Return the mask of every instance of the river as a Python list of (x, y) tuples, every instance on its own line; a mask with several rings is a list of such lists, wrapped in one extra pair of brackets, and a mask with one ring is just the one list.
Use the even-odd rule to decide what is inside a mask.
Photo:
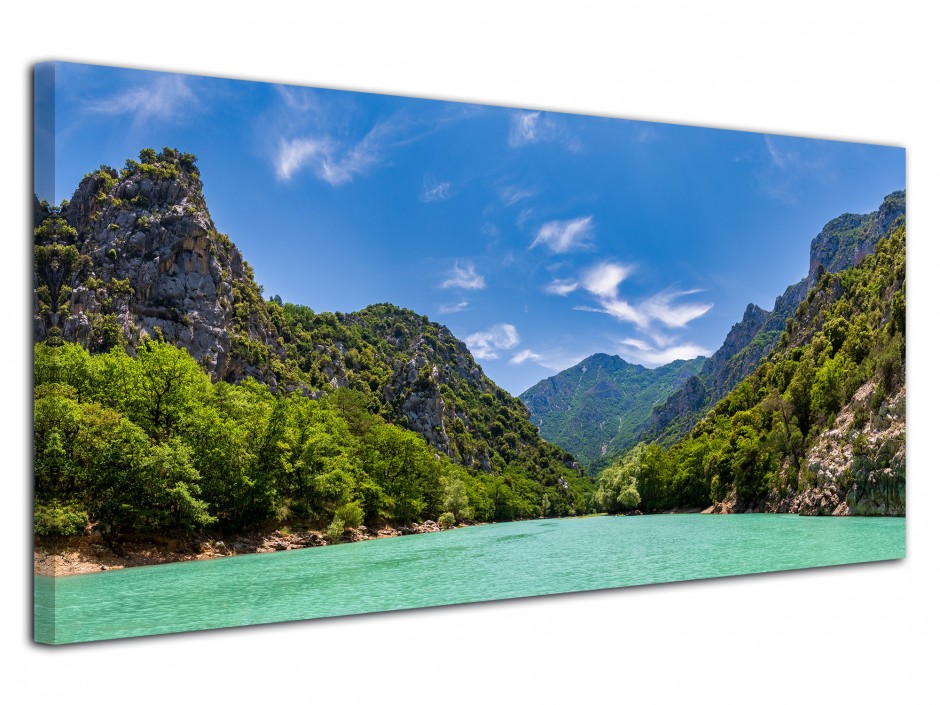
[(538, 595), (902, 558), (905, 554), (905, 520), (901, 518), (841, 518), (767, 514), (691, 515), (550, 519), (474, 526), (457, 530), (290, 551), (154, 566), (56, 578), (35, 576), (35, 639), (45, 643), (68, 643)]

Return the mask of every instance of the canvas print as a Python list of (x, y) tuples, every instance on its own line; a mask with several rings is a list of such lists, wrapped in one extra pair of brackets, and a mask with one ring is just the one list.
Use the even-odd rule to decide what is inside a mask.
[(36, 65), (33, 235), (35, 640), (60, 644), (894, 559), (905, 555), (905, 153), (904, 148), (67, 63)]

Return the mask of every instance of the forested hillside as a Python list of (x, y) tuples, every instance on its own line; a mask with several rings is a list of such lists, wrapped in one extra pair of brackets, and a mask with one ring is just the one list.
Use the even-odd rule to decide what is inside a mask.
[(698, 379), (691, 379), (653, 412), (650, 425), (643, 439), (670, 446), (691, 429), (707, 410), (732, 390), (748, 375), (755, 370), (762, 359), (773, 350), (794, 313), (813, 287), (827, 273), (835, 273), (855, 265), (874, 251), (877, 244), (891, 232), (904, 217), (906, 202), (906, 191), (897, 191), (886, 196), (878, 210), (867, 214), (844, 214), (828, 222), (810, 244), (808, 275), (778, 296), (772, 311), (765, 311), (752, 304), (747, 307), (741, 322), (733, 326), (721, 347), (705, 361)]
[(633, 446), (647, 429), (654, 406), (661, 403), (700, 371), (704, 358), (677, 360), (653, 369), (625, 362), (620, 357), (597, 353), (572, 367), (538, 383), (519, 396), (530, 410), (531, 418), (544, 438), (570, 451), (589, 472), (596, 473), (610, 458)]
[(167, 148), (160, 153), (147, 149), (120, 171), (104, 166), (85, 176), (72, 199), (57, 207), (35, 202), (34, 268), (36, 514), (39, 533), (79, 533), (88, 520), (113, 536), (128, 531), (192, 532), (210, 526), (229, 532), (276, 521), (343, 528), (363, 522), (406, 522), (453, 514), (454, 519), (496, 520), (581, 513), (589, 510), (594, 489), (571, 455), (539, 438), (523, 404), (486, 377), (465, 346), (444, 327), (412, 311), (381, 303), (352, 314), (322, 313), (272, 297), (266, 302), (249, 266), (229, 238), (216, 230), (206, 206), (195, 156)]
[(598, 502), (611, 511), (712, 507), (720, 512), (767, 511), (809, 514), (858, 514), (905, 515), (905, 229), (902, 218), (889, 238), (881, 240), (860, 264), (837, 273), (823, 272), (786, 324), (779, 343), (759, 367), (707, 413), (691, 432), (669, 449), (653, 444), (640, 444), (599, 476)]

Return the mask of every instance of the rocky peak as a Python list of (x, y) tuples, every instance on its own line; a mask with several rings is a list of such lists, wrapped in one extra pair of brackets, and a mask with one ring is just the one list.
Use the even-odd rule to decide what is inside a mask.
[[(145, 336), (164, 338), (186, 349), (218, 379), (231, 379), (250, 375), (274, 385), (273, 375), (261, 366), (257, 348), (252, 352), (251, 340), (274, 347), (277, 343), (251, 272), (235, 245), (217, 231), (207, 209), (195, 157), (166, 147), (160, 154), (149, 148), (140, 152), (140, 161), (128, 160), (120, 172), (105, 165), (84, 177), (72, 198), (55, 216), (61, 218), (77, 233), (75, 247), (86, 260), (86, 267), (67, 273), (68, 300), (56, 301), (51, 314), (35, 305), (35, 339), (44, 340), (53, 326), (60, 328), (62, 337), (98, 351), (123, 343), (130, 350)], [(38, 279), (49, 278), (40, 271)]]
[(769, 319), (771, 313), (752, 303), (747, 306), (741, 321), (733, 325), (722, 345), (703, 365), (702, 374), (706, 378), (716, 373), (716, 371), (747, 346)]
[(821, 272), (837, 272), (856, 265), (863, 259), (874, 251), (875, 245), (891, 231), (900, 219), (904, 218), (906, 203), (906, 191), (897, 191), (886, 196), (877, 212), (864, 215), (846, 213), (830, 221), (814, 239), (811, 244), (808, 288), (815, 284)]

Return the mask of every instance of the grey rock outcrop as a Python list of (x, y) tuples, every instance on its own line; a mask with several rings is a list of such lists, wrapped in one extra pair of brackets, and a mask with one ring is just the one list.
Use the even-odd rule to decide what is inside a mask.
[[(43, 233), (37, 236), (37, 245), (76, 248), (82, 263), (68, 272), (68, 300), (43, 308), (38, 296), (34, 303), (34, 339), (43, 341), (55, 327), (63, 339), (100, 351), (118, 343), (132, 351), (145, 336), (160, 337), (188, 350), (216, 379), (236, 379), (249, 375), (273, 386), (274, 376), (245, 351), (253, 340), (277, 352), (278, 341), (257, 304), (261, 298), (251, 272), (238, 249), (215, 228), (204, 201), (198, 170), (188, 158), (170, 149), (140, 164), (132, 163), (121, 173), (105, 167), (86, 176), (67, 205), (58, 213), (37, 207), (36, 220), (63, 219), (73, 234), (74, 243), (58, 242), (63, 238)], [(46, 282), (49, 272), (37, 271), (34, 283), (38, 292)]]

